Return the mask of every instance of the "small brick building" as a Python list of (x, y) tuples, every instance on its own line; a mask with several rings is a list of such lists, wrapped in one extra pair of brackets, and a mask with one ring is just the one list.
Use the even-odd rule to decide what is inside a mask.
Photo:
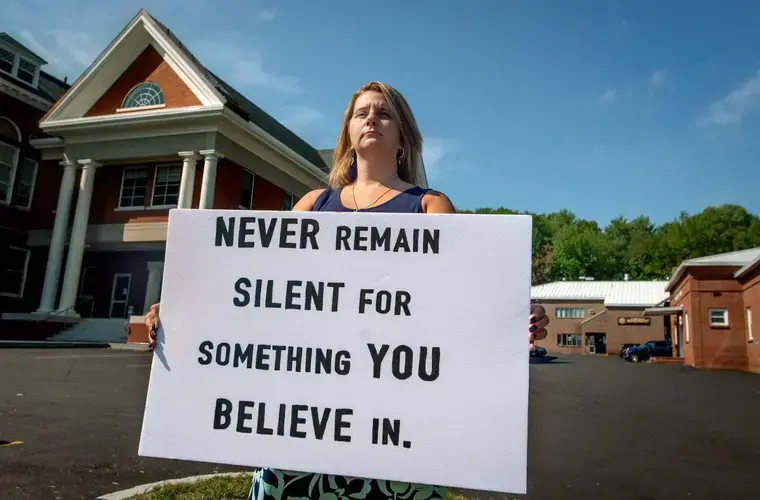
[(668, 298), (664, 281), (604, 281), (583, 280), (579, 281), (560, 281), (532, 287), (532, 301), (544, 306), (551, 321), (547, 338), (536, 343), (551, 352), (571, 354), (591, 353), (600, 354), (608, 353), (618, 354), (624, 344), (637, 344), (652, 340), (662, 340), (668, 337), (667, 325), (661, 317), (645, 317), (643, 313), (646, 308), (658, 305)]
[(760, 247), (756, 248), (686, 260), (676, 269), (666, 287), (669, 296), (669, 306), (651, 308), (644, 312), (649, 317), (665, 316), (672, 330), (676, 355), (683, 357), (686, 365), (695, 367), (737, 369), (760, 373), (760, 334), (753, 322), (753, 314), (760, 315)]

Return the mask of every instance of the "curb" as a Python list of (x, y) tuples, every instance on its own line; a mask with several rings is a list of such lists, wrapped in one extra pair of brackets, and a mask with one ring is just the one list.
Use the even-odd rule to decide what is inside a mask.
[(118, 350), (139, 351), (149, 351), (149, 345), (146, 343), (135, 343), (131, 344), (125, 343), (109, 343), (93, 341), (10, 341), (0, 340), (0, 349), (35, 349), (40, 348), (44, 349), (89, 348), (109, 348)]
[(7, 349), (18, 348), (28, 349), (39, 348), (107, 348), (111, 346), (107, 343), (99, 342), (59, 341), (0, 341), (0, 349), (7, 348)]
[(127, 489), (99, 496), (93, 500), (126, 500), (135, 496), (145, 493), (154, 488), (171, 484), (188, 483), (194, 483), (199, 481), (216, 477), (234, 476), (244, 474), (252, 476), (253, 472), (234, 472), (209, 474), (196, 476), (191, 476), (182, 478), (167, 480), (144, 484)]

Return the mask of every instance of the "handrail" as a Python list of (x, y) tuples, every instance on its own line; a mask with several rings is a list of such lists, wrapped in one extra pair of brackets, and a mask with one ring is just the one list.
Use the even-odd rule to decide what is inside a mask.
[(94, 307), (94, 297), (85, 297), (85, 298), (78, 300), (74, 305), (64, 309), (56, 311), (41, 318), (36, 321), (37, 325), (44, 321), (47, 321), (51, 319), (75, 309), (82, 304), (86, 303), (87, 301), (91, 301), (90, 310), (90, 315), (91, 317)]

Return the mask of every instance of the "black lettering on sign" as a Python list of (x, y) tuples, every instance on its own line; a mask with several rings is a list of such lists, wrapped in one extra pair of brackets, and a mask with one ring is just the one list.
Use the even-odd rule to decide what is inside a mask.
[(220, 429), (225, 429), (229, 427), (231, 420), (232, 402), (224, 398), (218, 398), (216, 401), (213, 423), (213, 427), (215, 430)]
[[(321, 441), (330, 435), (336, 442), (351, 442), (351, 437), (348, 433), (351, 426), (349, 418), (353, 413), (353, 409), (321, 407), (298, 404), (292, 405), (278, 404), (276, 413), (267, 411), (267, 403), (242, 400), (234, 403), (224, 398), (218, 398), (215, 403), (213, 425), (214, 430), (225, 430), (231, 427), (233, 413), (237, 414), (234, 429), (237, 433), (285, 436), (300, 439), (304, 439), (310, 436), (309, 428), (313, 431), (313, 437)], [(329, 435), (327, 431), (331, 424), (334, 431)], [(256, 421), (254, 426), (254, 409)]]
[[(268, 308), (283, 308), (287, 310), (312, 310), (323, 311), (326, 295), (330, 306), (330, 312), (338, 312), (340, 292), (345, 287), (345, 283), (339, 282), (319, 282), (296, 280), (287, 280), (283, 286), (272, 280), (256, 279), (254, 284), (249, 278), (241, 277), (234, 283), (234, 289), (237, 295), (233, 299), (233, 304), (237, 307), (245, 307), (251, 304), (251, 296), (249, 289), (254, 285), (253, 307), (262, 307), (262, 294), (264, 294), (263, 307)], [(408, 304), (410, 296), (400, 300)], [(404, 307), (408, 312), (408, 307), (402, 305), (396, 307)]]
[[(429, 348), (424, 346), (420, 347), (418, 364), (417, 369), (418, 376), (422, 381), (431, 382), (438, 379), (440, 372), (440, 347)], [(400, 380), (405, 380), (412, 376), (414, 369), (414, 351), (408, 346), (402, 345), (394, 348), (391, 358), (391, 371), (394, 377)], [(390, 345), (384, 344), (379, 349), (373, 344), (369, 343), (367, 344), (373, 364), (373, 378), (380, 378), (382, 374), (383, 362), (390, 349)], [(428, 356), (430, 350), (430, 365), (428, 368)]]
[(203, 341), (199, 346), (199, 351), (201, 355), (198, 359), (199, 364), (204, 365), (209, 365), (213, 359), (213, 356), (211, 352), (213, 348), (213, 342), (209, 341)]
[[(234, 289), (240, 295), (233, 298), (233, 304), (237, 307), (243, 307), (247, 306), (250, 302), (250, 295), (247, 289), (251, 287), (251, 282), (248, 278), (241, 277), (235, 282)], [(257, 289), (257, 296), (259, 293)]]
[(403, 228), (357, 226), (353, 228), (345, 225), (336, 227), (335, 244), (335, 250), (360, 251), (391, 251), (395, 253), (429, 253), (438, 254), (440, 250), (440, 229), (414, 229), (410, 230)]
[(359, 300), (359, 314), (364, 314), (368, 305), (374, 304), (376, 312), (380, 314), (388, 314), (392, 308), (396, 316), (403, 314), (406, 316), (411, 316), (409, 305), (411, 300), (411, 295), (408, 291), (399, 290), (392, 294), (388, 291), (384, 290), (375, 291), (374, 289), (361, 289)]
[[(392, 420), (387, 418), (382, 418), (382, 422), (380, 418), (373, 418), (372, 423), (372, 444), (379, 444), (381, 438), (382, 440), (382, 445), (392, 444), (394, 446), (398, 446), (400, 441), (401, 421), (397, 419)], [(411, 441), (404, 441), (400, 444), (406, 449), (411, 448)], [(382, 424), (382, 437), (380, 430)]]
[(278, 233), (277, 244), (279, 248), (319, 249), (317, 237), (320, 228), (317, 219), (288, 217), (284, 218), (272, 217), (267, 218), (246, 216), (242, 217), (228, 217), (218, 216), (216, 220), (215, 233), (215, 247), (222, 247), (255, 248), (257, 244), (264, 248), (269, 248)]

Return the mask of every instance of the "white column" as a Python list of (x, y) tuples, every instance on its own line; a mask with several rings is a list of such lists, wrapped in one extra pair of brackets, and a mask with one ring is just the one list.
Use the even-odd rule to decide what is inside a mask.
[(215, 150), (204, 150), (198, 152), (205, 157), (199, 207), (201, 209), (212, 209), (214, 201), (215, 184), (218, 160), (224, 156)]
[(91, 159), (77, 161), (82, 167), (78, 197), (69, 247), (62, 290), (58, 311), (65, 311), (66, 316), (78, 316), (73, 308), (76, 304), (83, 255), (89, 215), (90, 205), (93, 189), (95, 173), (98, 163)]
[(187, 152), (178, 152), (179, 156), (183, 158), (183, 164), (178, 203), (178, 208), (192, 208), (192, 199), (193, 195), (196, 166), (197, 160), (201, 158), (193, 151)]
[(159, 302), (160, 296), (159, 289), (160, 291), (164, 262), (155, 262), (147, 262), (148, 275), (143, 312), (143, 314), (147, 314), (150, 310), (150, 306), (158, 302)]
[(60, 162), (63, 170), (50, 245), (45, 274), (41, 300), (37, 313), (48, 313), (54, 310), (61, 270), (69, 220), (69, 215), (76, 176), (76, 163), (70, 160)]

